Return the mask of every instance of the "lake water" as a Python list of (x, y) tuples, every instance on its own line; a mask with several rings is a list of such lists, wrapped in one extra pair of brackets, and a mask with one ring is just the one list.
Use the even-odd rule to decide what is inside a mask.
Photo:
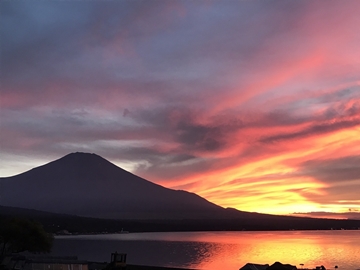
[(235, 270), (250, 262), (270, 265), (277, 261), (294, 265), (301, 269), (300, 263), (308, 268), (323, 265), (328, 269), (334, 269), (336, 264), (339, 270), (351, 270), (360, 269), (360, 231), (294, 231), (272, 232), (198, 232), (142, 233), (91, 235), (67, 236), (57, 236), (55, 240), (52, 255), (78, 255), (79, 259), (103, 262), (109, 262), (111, 253), (117, 251), (121, 253), (127, 253), (127, 263), (132, 264), (215, 270)]

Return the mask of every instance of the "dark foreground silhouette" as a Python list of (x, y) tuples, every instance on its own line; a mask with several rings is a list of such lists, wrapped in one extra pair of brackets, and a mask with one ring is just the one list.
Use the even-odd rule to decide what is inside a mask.
[(256, 215), (245, 218), (213, 219), (205, 219), (201, 220), (195, 219), (186, 219), (180, 220), (172, 219), (166, 220), (162, 219), (158, 220), (130, 220), (126, 219), (122, 220), (89, 218), (77, 216), (51, 213), (26, 209), (0, 206), (0, 223), (4, 218), (13, 217), (17, 217), (33, 219), (41, 223), (46, 231), (53, 233), (87, 234), (96, 233), (120, 233), (123, 227), (126, 231), (135, 232), (197, 231), (242, 231), (240, 230), (255, 231), (284, 230), (316, 230), (347, 229), (352, 230), (360, 228), (360, 220), (343, 220), (325, 219), (305, 218), (286, 216)]

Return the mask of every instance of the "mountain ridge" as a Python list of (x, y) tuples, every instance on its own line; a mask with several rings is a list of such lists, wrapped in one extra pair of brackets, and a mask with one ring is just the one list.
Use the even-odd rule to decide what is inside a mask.
[(42, 223), (48, 230), (55, 233), (59, 230), (68, 230), (74, 233), (117, 232), (123, 227), (134, 231), (182, 231), (253, 230), (286, 230), (290, 229), (313, 230), (336, 228), (356, 229), (360, 227), (360, 220), (337, 220), (273, 215), (240, 211), (232, 208), (222, 208), (193, 193), (169, 189), (148, 181), (124, 170), (96, 154), (80, 153), (72, 153), (63, 157), (15, 176), (0, 178), (0, 219), (4, 218), (19, 217), (35, 219)]
[(96, 154), (82, 153), (77, 152), (69, 154), (56, 160), (14, 176), (0, 178), (0, 182), (3, 192), (0, 201), (0, 205), (34, 209), (43, 211), (101, 218), (187, 218), (210, 217), (214, 214), (219, 214), (224, 208), (210, 202), (196, 194), (180, 190), (172, 190), (151, 182), (126, 171)]

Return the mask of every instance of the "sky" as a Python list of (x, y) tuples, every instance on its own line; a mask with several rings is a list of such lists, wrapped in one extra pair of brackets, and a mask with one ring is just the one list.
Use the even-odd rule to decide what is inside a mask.
[(169, 188), (194, 192), (214, 203), (247, 211), (267, 213), (360, 218), (360, 1), (284, 1), (280, 0), (262, 1), (155, 0), (89, 1), (19, 1), (1, 0), (0, 4), (1, 76), (0, 97), (0, 177), (15, 175), (57, 159), (71, 152), (94, 152), (123, 168), (151, 181)]

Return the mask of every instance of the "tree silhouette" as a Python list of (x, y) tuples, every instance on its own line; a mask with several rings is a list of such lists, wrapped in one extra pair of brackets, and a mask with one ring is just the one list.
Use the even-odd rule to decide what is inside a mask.
[(33, 253), (46, 253), (51, 251), (53, 240), (53, 236), (45, 232), (41, 225), (37, 222), (30, 220), (17, 218), (13, 218), (9, 220), (2, 220), (0, 226), (0, 262), (3, 260), (6, 254), (27, 251)]

